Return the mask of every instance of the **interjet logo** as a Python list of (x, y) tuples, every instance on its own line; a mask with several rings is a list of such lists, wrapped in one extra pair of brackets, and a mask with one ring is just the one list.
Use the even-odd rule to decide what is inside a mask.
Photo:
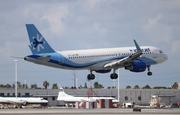
[[(142, 50), (142, 52), (148, 53), (146, 52), (151, 52), (150, 48), (145, 48), (140, 50)], [(130, 49), (130, 52), (134, 53), (137, 52), (137, 49)]]
[(31, 38), (35, 41), (31, 42), (31, 46), (32, 44), (33, 46), (34, 51), (37, 47), (37, 50), (39, 53), (40, 49), (44, 49), (43, 43), (44, 45), (45, 43), (46, 42), (41, 40), (43, 40), (43, 36), (39, 37), (38, 33), (37, 36), (38, 37), (33, 37)]

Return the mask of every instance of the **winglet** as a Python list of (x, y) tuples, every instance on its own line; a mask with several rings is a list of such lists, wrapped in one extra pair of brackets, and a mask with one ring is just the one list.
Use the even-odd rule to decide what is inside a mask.
[(141, 49), (137, 43), (135, 39), (134, 41), (137, 51), (141, 51)]

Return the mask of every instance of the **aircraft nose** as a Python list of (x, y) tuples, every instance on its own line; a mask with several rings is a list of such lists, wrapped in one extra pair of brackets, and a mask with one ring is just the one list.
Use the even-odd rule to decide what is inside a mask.
[(165, 53), (164, 55), (164, 60), (165, 62), (168, 58), (168, 57)]

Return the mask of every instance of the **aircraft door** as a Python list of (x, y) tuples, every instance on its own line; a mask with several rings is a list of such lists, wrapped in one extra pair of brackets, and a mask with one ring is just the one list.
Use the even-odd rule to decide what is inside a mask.
[(153, 58), (157, 58), (157, 54), (154, 52), (152, 52), (152, 56)]

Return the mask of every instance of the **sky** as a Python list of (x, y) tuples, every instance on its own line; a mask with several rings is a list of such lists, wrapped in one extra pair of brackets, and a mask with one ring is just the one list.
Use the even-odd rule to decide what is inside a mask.
[[(15, 64), (14, 60), (16, 59), (10, 57), (15, 56), (24, 57), (31, 54), (31, 52), (28, 46), (29, 42), (25, 24), (34, 24), (52, 47), (56, 50), (72, 50), (83, 49), (100, 48), (117, 47), (134, 46), (133, 39), (137, 41), (140, 46), (142, 45), (154, 46), (160, 48), (164, 53), (168, 55), (168, 60), (161, 64), (151, 66), (152, 76), (147, 76), (147, 71), (145, 72), (137, 73), (131, 72), (122, 68), (119, 70), (120, 80), (120, 88), (124, 88), (129, 85), (133, 88), (136, 84), (142, 87), (148, 84), (150, 87), (161, 86), (169, 87), (175, 83), (173, 82), (180, 82), (180, 59), (179, 61), (180, 53), (179, 54), (180, 46), (180, 0), (101, 0), (18, 0), (14, 1), (10, 0), (0, 0), (0, 76), (0, 84), (13, 84), (15, 80)], [(43, 81), (47, 80), (50, 84), (49, 88), (51, 88), (52, 84), (56, 83), (62, 86), (66, 86), (71, 87), (73, 84), (74, 71), (52, 68), (27, 62), (22, 59), (18, 59), (18, 81), (29, 85), (36, 83), (38, 87), (42, 87)], [(89, 84), (96, 82), (96, 81), (101, 84), (106, 88), (109, 86), (117, 85), (117, 81), (112, 81), (109, 77), (111, 73), (103, 74), (94, 73), (97, 77), (90, 83), (86, 80), (89, 70), (80, 70), (75, 71), (77, 80), (77, 86), (84, 86), (85, 82)]]

